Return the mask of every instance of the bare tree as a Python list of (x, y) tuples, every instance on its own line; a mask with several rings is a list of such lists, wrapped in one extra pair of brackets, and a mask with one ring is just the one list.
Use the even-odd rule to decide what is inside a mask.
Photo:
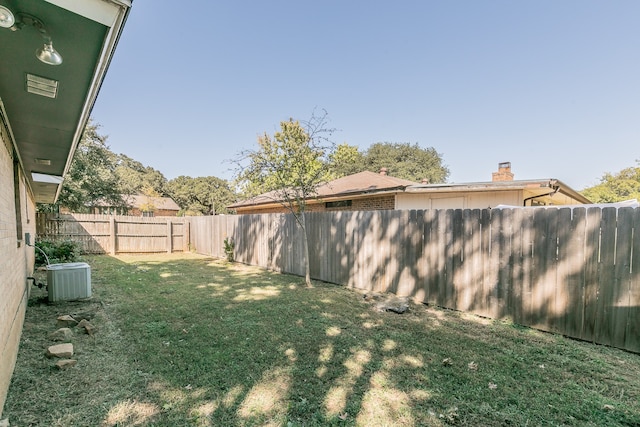
[(235, 162), (238, 166), (236, 177), (244, 193), (250, 196), (260, 195), (281, 204), (293, 215), (303, 234), (303, 239), (305, 262), (305, 283), (311, 288), (309, 249), (305, 214), (307, 200), (317, 194), (317, 187), (328, 180), (329, 169), (327, 158), (335, 147), (330, 138), (334, 130), (327, 127), (327, 113), (323, 110), (321, 115), (313, 114), (309, 120), (301, 122), (291, 119), (280, 123), (280, 131), (276, 132), (272, 137), (265, 133), (258, 137), (258, 149), (242, 151)]

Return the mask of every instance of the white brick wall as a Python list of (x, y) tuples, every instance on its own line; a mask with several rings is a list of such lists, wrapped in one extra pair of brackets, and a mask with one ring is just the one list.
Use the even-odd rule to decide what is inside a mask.
[[(2, 414), (7, 391), (15, 364), (24, 318), (28, 290), (27, 277), (33, 273), (34, 249), (25, 245), (23, 241), (19, 241), (17, 234), (14, 187), (14, 169), (10, 143), (8, 139), (6, 130), (0, 121), (0, 273), (0, 419)], [(26, 186), (21, 172), (19, 191), (23, 233), (30, 233), (35, 236), (35, 206), (32, 196)]]

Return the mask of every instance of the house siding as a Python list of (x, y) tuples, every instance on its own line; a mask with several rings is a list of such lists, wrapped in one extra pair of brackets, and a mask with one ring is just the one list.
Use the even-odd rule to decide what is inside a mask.
[[(32, 240), (35, 236), (35, 205), (33, 197), (26, 184), (22, 172), (18, 173), (19, 184), (14, 186), (14, 159), (12, 147), (5, 126), (0, 121), (0, 270), (2, 274), (0, 283), (0, 419), (15, 364), (25, 314), (29, 289), (28, 288), (27, 278), (33, 274), (34, 257), (34, 248), (25, 245), (24, 234), (30, 232)], [(21, 239), (18, 238), (16, 207), (16, 199), (19, 200), (22, 231)], [(18, 192), (17, 198), (15, 192), (16, 188)]]
[(482, 209), (491, 208), (501, 204), (506, 205), (521, 206), (523, 202), (523, 192), (520, 190), (513, 190), (509, 191), (494, 191), (472, 192), (436, 193), (407, 193), (398, 195), (398, 200), (397, 209), (406, 210), (414, 209), (418, 210), (423, 209)]

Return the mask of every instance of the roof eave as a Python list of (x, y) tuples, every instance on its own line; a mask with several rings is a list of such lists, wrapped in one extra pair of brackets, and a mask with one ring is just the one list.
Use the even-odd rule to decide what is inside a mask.
[[(74, 135), (73, 142), (64, 169), (63, 178), (69, 172), (74, 156), (91, 113), (109, 67), (130, 11), (132, 3), (131, 0), (105, 0), (119, 8), (113, 24), (110, 28), (98, 60), (88, 94), (82, 109), (82, 112)], [(52, 203), (56, 202), (62, 189), (62, 185), (59, 185)]]
[(580, 193), (573, 189), (571, 187), (559, 180), (556, 180), (557, 184), (559, 187), (559, 192), (560, 192), (576, 200), (583, 204), (591, 204), (594, 203)]

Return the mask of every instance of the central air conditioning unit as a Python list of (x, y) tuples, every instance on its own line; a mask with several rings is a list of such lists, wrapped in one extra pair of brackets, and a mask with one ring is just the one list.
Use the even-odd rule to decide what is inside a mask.
[(52, 302), (59, 301), (68, 301), (88, 298), (91, 297), (91, 271), (90, 267), (87, 263), (78, 262), (72, 263), (51, 264), (47, 266), (47, 278), (48, 300)]

